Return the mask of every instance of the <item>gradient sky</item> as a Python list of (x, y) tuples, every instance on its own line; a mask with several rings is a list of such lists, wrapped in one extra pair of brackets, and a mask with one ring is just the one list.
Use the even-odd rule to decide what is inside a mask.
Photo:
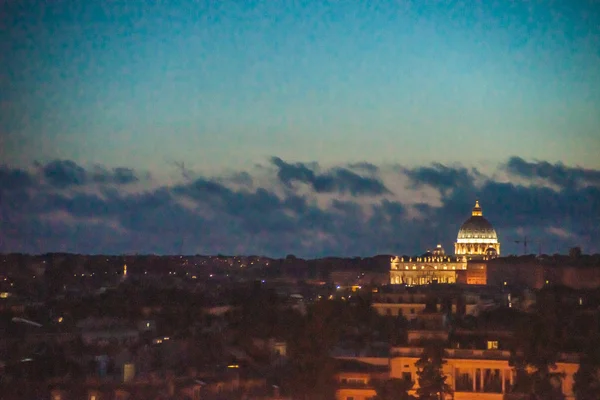
[(600, 46), (600, 12), (585, 1), (540, 2), (318, 1), (217, 1), (115, 2), (57, 1), (2, 1), (3, 24), (9, 31), (0, 38), (4, 62), (0, 63), (2, 107), (0, 116), (6, 161), (21, 165), (58, 158), (152, 169), (169, 160), (183, 161), (200, 169), (247, 165), (274, 155), (297, 160), (314, 160), (328, 164), (351, 161), (418, 163), (436, 159), (444, 162), (489, 160), (498, 162), (511, 155), (600, 167)]
[[(6, 178), (29, 172), (54, 190), (71, 190), (82, 183), (126, 185), (129, 194), (152, 190), (178, 191), (181, 178), (174, 163), (185, 163), (195, 179), (219, 180), (227, 190), (243, 190), (234, 177), (250, 177), (252, 184), (243, 189), (255, 194), (260, 188), (289, 201), (290, 183), (280, 177), (285, 165), (306, 166), (301, 180), (311, 190), (320, 210), (330, 210), (323, 196), (347, 195), (361, 207), (374, 206), (372, 200), (356, 199), (358, 180), (335, 168), (365, 161), (382, 168), (370, 176), (388, 189), (376, 195), (407, 207), (404, 219), (416, 198), (443, 211), (456, 210), (447, 182), (471, 185), (461, 192), (460, 215), (468, 215), (474, 196), (481, 193), (500, 208), (502, 196), (493, 194), (494, 187), (474, 183), (484, 175), (488, 181), (528, 185), (541, 180), (565, 197), (544, 212), (556, 221), (557, 203), (581, 194), (571, 184), (585, 175), (587, 184), (597, 185), (600, 155), (600, 7), (591, 1), (446, 1), (95, 1), (49, 1), (5, 0), (0, 3), (0, 159)], [(566, 239), (556, 250), (581, 242), (597, 250), (598, 230), (586, 231), (565, 210), (569, 230), (545, 232)], [(57, 222), (56, 209), (15, 209), (5, 206), (2, 223), (18, 230), (23, 218), (51, 213)], [(353, 249), (352, 241), (310, 252), (310, 245), (297, 247), (292, 234), (286, 243), (304, 254), (347, 253)], [(277, 251), (263, 243), (232, 248), (194, 247), (188, 251)], [(6, 235), (0, 250), (42, 251), (56, 247), (18, 244)], [(431, 181), (427, 167), (449, 179), (450, 169), (467, 181)], [(518, 215), (509, 237), (522, 236), (526, 225)], [(71, 180), (75, 176), (79, 184), (56, 184), (56, 170)], [(64, 246), (68, 250), (103, 251), (103, 246)], [(599, 210), (597, 192), (591, 193), (589, 213)], [(134, 251), (136, 243), (124, 247), (106, 245), (107, 251)], [(128, 230), (112, 213), (109, 227)], [(99, 164), (107, 174), (84, 179)], [(327, 190), (311, 174), (326, 173)], [(65, 242), (78, 234), (71, 227), (59, 239)], [(389, 177), (401, 168), (401, 184)], [(135, 190), (128, 186), (127, 173), (135, 177)], [(398, 251), (392, 244), (372, 251)], [(35, 192), (47, 201), (54, 192)], [(571, 175), (566, 184), (554, 173)], [(62, 205), (61, 212), (83, 217)], [(420, 245), (415, 241), (406, 251), (417, 251)], [(60, 228), (50, 224), (43, 235)], [(174, 246), (146, 251), (173, 251)], [(301, 189), (294, 187), (294, 195), (306, 195)], [(430, 185), (417, 191), (418, 181)]]

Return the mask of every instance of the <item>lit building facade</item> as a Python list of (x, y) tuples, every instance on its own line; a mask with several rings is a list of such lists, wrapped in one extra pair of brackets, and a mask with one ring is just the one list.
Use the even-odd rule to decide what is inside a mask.
[[(494, 350), (446, 349), (446, 354), (443, 372), (447, 378), (447, 382), (453, 391), (453, 395), (448, 395), (445, 399), (464, 400), (480, 399), (485, 400), (504, 400), (507, 393), (511, 393), (515, 382), (515, 371), (510, 364), (510, 352), (506, 350)], [(412, 393), (414, 395), (418, 386), (418, 379), (416, 363), (422, 352), (422, 348), (412, 347), (396, 347), (391, 350), (391, 357), (387, 358), (367, 357), (354, 357), (353, 359), (368, 364), (388, 367), (388, 378), (396, 378), (414, 382)], [(337, 374), (338, 388), (336, 395), (337, 400), (366, 400), (374, 397), (376, 393), (373, 381), (377, 379), (382, 379), (381, 374), (374, 374), (366, 371), (360, 374), (341, 371)], [(560, 359), (556, 364), (556, 372), (564, 374), (561, 384), (562, 390), (567, 400), (575, 400), (573, 391), (574, 375), (579, 367), (579, 360), (575, 355), (562, 354)]]
[(422, 256), (413, 258), (395, 257), (391, 259), (390, 284), (422, 285), (432, 283), (457, 283), (457, 271), (463, 270), (467, 270), (467, 261), (466, 257), (456, 257), (446, 256), (442, 247), (439, 244), (433, 252), (429, 252)]
[(483, 217), (482, 210), (478, 201), (476, 201), (471, 217), (464, 222), (460, 228), (455, 245), (455, 256), (448, 256), (440, 244), (432, 251), (427, 251), (424, 255), (415, 257), (391, 257), (390, 284), (422, 285), (433, 283), (443, 283), (447, 284), (458, 283), (487, 285), (485, 261), (500, 256), (500, 244), (495, 230), (489, 221)]

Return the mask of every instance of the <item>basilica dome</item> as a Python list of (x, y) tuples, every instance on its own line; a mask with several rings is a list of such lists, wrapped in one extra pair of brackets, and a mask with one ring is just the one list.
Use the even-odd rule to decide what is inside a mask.
[[(464, 222), (460, 228), (455, 245), (455, 255), (479, 256), (492, 255), (494, 256), (499, 255), (500, 251), (497, 234), (491, 223), (483, 217), (481, 208), (477, 200), (473, 209), (471, 217)], [(489, 250), (495, 250), (495, 253)]]

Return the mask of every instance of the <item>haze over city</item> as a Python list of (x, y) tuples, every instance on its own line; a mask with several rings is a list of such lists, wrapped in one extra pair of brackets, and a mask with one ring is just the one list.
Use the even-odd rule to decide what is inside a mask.
[(0, 251), (38, 253), (61, 251), (82, 253), (237, 254), (314, 257), (330, 255), (418, 254), (439, 243), (450, 250), (460, 224), (469, 216), (476, 198), (498, 233), (504, 254), (523, 254), (523, 238), (530, 240), (529, 252), (564, 253), (578, 245), (586, 253), (600, 253), (600, 11), (592, 2), (522, 3), (497, 2), (432, 4), (425, 2), (167, 2), (159, 4), (126, 3), (5, 1), (0, 5), (6, 32), (0, 39), (4, 62), (0, 63)]

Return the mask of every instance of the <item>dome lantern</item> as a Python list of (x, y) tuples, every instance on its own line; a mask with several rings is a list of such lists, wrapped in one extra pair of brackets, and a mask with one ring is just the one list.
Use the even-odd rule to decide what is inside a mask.
[(477, 216), (481, 217), (482, 215), (482, 210), (479, 204), (479, 202), (477, 199), (474, 207), (472, 211), (472, 216)]

